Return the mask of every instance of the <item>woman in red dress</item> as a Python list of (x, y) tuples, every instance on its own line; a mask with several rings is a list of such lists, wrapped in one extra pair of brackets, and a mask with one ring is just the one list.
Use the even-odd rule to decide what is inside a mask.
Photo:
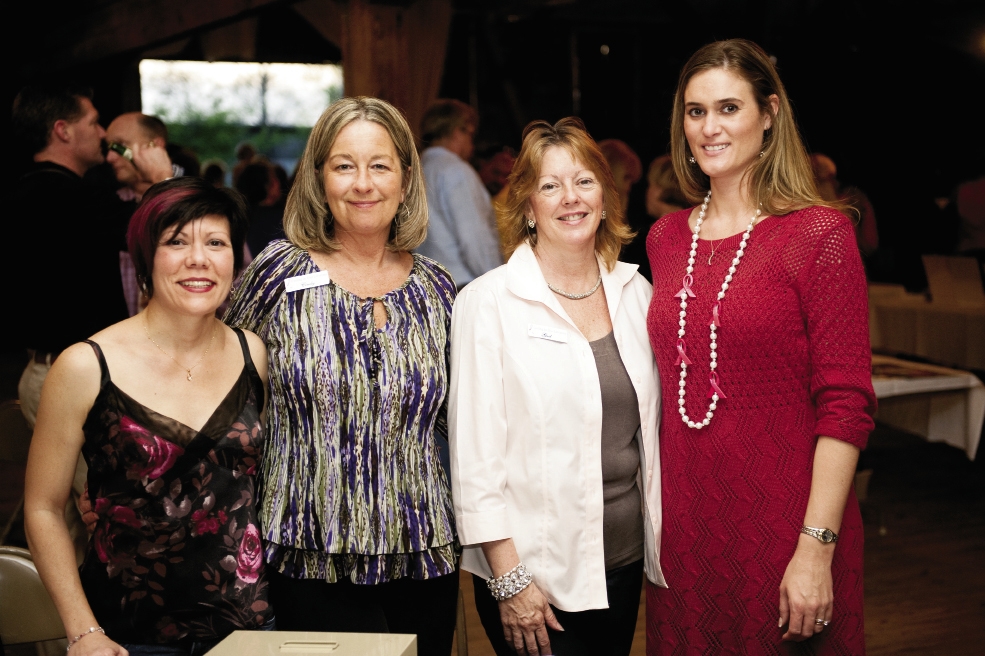
[(661, 438), (664, 516), (662, 562), (669, 588), (647, 585), (647, 654), (863, 654), (862, 523), (852, 484), (858, 455), (872, 427), (875, 398), (871, 387), (866, 285), (851, 221), (819, 198), (785, 90), (768, 56), (751, 41), (731, 40), (706, 45), (691, 57), (680, 75), (672, 117), (672, 158), (683, 191), (697, 207), (668, 215), (654, 225), (646, 242), (655, 285), (647, 323), (663, 386)]

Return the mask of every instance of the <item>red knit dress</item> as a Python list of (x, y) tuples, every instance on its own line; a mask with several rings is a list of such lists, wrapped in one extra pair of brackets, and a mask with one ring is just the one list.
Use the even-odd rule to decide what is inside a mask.
[[(844, 215), (827, 208), (813, 207), (778, 217), (771, 215), (756, 225), (721, 306), (717, 344), (719, 385), (728, 398), (719, 401), (711, 424), (700, 431), (686, 427), (678, 411), (679, 366), (675, 365), (681, 289), (692, 236), (687, 223), (690, 209), (657, 220), (648, 235), (647, 248), (655, 287), (648, 315), (648, 330), (662, 381), (661, 459), (664, 513), (661, 558), (669, 589), (647, 584), (647, 654), (864, 654), (862, 524), (854, 490), (849, 497), (833, 561), (834, 599), (832, 622), (821, 634), (802, 643), (782, 643), (778, 620), (779, 584), (796, 547), (809, 496), (816, 437), (828, 435), (863, 448), (873, 424), (875, 397), (871, 386), (866, 283), (852, 225)], [(694, 298), (687, 301), (686, 352), (693, 364), (687, 368), (686, 409), (691, 420), (704, 420), (709, 400), (709, 327), (712, 306), (741, 240), (741, 233), (715, 243), (715, 254), (710, 266), (711, 241), (699, 240), (693, 275)]]

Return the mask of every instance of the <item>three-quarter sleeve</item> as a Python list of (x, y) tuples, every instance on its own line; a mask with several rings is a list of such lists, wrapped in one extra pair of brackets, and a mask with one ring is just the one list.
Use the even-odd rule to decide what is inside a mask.
[(453, 309), (451, 332), (451, 379), (448, 409), (453, 502), (460, 542), (467, 545), (512, 537), (505, 498), (507, 429), (506, 403), (503, 385), (503, 342), (502, 323), (495, 295), (491, 291), (469, 287), (458, 296)]
[(867, 289), (865, 275), (852, 226), (846, 217), (832, 210), (819, 211), (819, 217), (805, 226), (806, 241), (810, 246), (798, 278), (802, 309), (807, 331), (811, 367), (810, 390), (816, 413), (815, 435), (837, 438), (863, 449), (874, 424), (872, 417), (877, 406), (871, 380), (871, 352), (868, 327)]

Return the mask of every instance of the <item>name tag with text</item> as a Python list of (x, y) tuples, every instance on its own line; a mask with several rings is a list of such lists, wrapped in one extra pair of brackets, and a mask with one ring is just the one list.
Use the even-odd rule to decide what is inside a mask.
[(293, 277), (285, 280), (285, 291), (292, 292), (305, 289), (329, 284), (330, 279), (327, 271), (319, 271), (317, 272)]
[(556, 329), (532, 324), (528, 324), (528, 336), (560, 343), (567, 343), (568, 339), (568, 331), (561, 329)]

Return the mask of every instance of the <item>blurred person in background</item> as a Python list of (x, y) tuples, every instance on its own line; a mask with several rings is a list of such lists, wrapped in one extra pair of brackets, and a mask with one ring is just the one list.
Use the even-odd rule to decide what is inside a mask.
[(450, 271), (457, 286), (461, 288), (480, 275), (502, 264), (495, 214), (490, 195), (478, 174), (469, 162), (474, 152), (474, 138), (479, 118), (477, 112), (467, 104), (451, 99), (440, 99), (429, 108), (422, 119), (421, 132), (425, 148), (421, 154), (421, 161), (426, 181), (429, 222), (426, 239), (417, 250), (422, 254), (439, 262)]
[(633, 228), (637, 231), (631, 243), (624, 247), (621, 257), (624, 261), (638, 265), (640, 274), (652, 283), (652, 276), (646, 250), (646, 239), (653, 222), (666, 214), (681, 210), (689, 204), (682, 194), (674, 172), (670, 155), (663, 155), (654, 159), (648, 168), (647, 179), (648, 184), (645, 197), (646, 219)]
[(236, 147), (235, 154), (236, 162), (232, 171), (232, 183), (234, 187), (242, 170), (251, 163), (259, 155), (256, 149), (250, 142), (243, 142)]
[(284, 238), (283, 223), (284, 207), (282, 201), (283, 194), (280, 180), (271, 164), (265, 160), (257, 159), (241, 171), (235, 186), (247, 198), (250, 225), (246, 240), (251, 254), (255, 258), (272, 240)]
[(640, 159), (632, 149), (624, 142), (618, 139), (608, 139), (597, 142), (610, 167), (624, 210), (629, 208), (629, 197), (632, 186), (639, 181), (642, 175), (642, 167)]
[(690, 205), (682, 193), (674, 171), (670, 155), (663, 155), (654, 159), (649, 166), (647, 175), (646, 208), (647, 213), (654, 221), (670, 213), (679, 211)]
[(207, 181), (215, 187), (220, 188), (225, 186), (225, 178), (227, 170), (225, 163), (220, 160), (214, 159), (203, 162), (201, 176)]
[(956, 205), (958, 214), (961, 220), (961, 238), (957, 249), (960, 254), (976, 257), (980, 263), (985, 263), (985, 174), (977, 179), (965, 182), (958, 186), (956, 193)]
[(844, 203), (854, 216), (848, 217), (854, 220), (857, 245), (864, 260), (872, 255), (879, 247), (879, 237), (874, 209), (867, 195), (856, 187), (843, 187), (837, 177), (837, 167), (831, 158), (821, 153), (813, 153), (810, 158), (819, 195), (824, 200), (828, 202)]

